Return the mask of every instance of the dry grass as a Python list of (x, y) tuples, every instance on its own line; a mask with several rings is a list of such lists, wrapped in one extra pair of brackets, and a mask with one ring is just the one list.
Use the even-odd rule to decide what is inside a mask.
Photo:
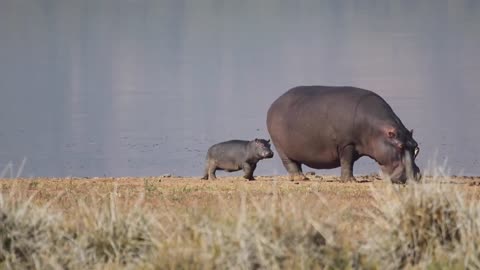
[(375, 269), (428, 268), (432, 269), (480, 267), (480, 208), (476, 206), (480, 191), (478, 187), (469, 185), (474, 179), (437, 176), (420, 185), (395, 186), (383, 181), (371, 181), (375, 177), (365, 177), (366, 183), (340, 183), (333, 177), (318, 177), (308, 182), (290, 182), (284, 177), (259, 177), (257, 181), (249, 182), (236, 177), (226, 177), (216, 181), (203, 181), (193, 178), (105, 178), (83, 179), (34, 179), (0, 180), (0, 268), (73, 269), (98, 268), (165, 269)]

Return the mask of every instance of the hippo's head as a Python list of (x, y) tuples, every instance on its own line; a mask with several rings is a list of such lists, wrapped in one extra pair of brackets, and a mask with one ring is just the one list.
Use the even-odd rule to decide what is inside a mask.
[(383, 173), (389, 176), (393, 183), (405, 183), (407, 179), (413, 179), (418, 181), (421, 177), (420, 171), (418, 167), (415, 163), (415, 159), (420, 151), (417, 142), (412, 138), (413, 130), (409, 131), (403, 128), (386, 127), (388, 128), (383, 129), (378, 140), (374, 151), (376, 160), (379, 164)]
[(256, 139), (250, 142), (253, 146), (254, 151), (254, 155), (259, 159), (272, 158), (274, 154), (270, 147), (271, 147), (270, 142), (270, 140), (258, 139)]

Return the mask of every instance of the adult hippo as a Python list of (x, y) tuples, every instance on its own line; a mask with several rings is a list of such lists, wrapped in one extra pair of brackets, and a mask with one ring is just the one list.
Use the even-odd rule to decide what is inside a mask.
[(413, 178), (417, 180), (421, 177), (419, 169), (414, 162), (419, 150), (417, 142), (412, 138), (413, 131), (407, 130), (403, 124), (383, 98), (371, 91), (353, 87), (311, 86), (300, 86), (291, 89), (274, 101), (268, 111), (267, 120), (267, 127), (274, 145), (291, 180), (308, 180), (302, 172), (301, 164), (317, 169), (329, 169), (341, 166), (341, 180), (356, 180), (353, 176), (353, 163), (363, 156), (368, 156), (376, 161), (380, 166), (383, 173), (389, 176), (393, 183), (405, 183), (408, 178)]

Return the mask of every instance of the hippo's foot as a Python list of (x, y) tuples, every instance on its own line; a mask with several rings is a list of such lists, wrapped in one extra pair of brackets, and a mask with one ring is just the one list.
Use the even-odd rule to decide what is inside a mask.
[(342, 182), (360, 182), (353, 176), (349, 176), (345, 177), (341, 177), (340, 180)]
[(256, 180), (253, 176), (249, 177), (250, 176), (244, 176), (245, 179), (249, 181), (255, 181)]
[(205, 177), (199, 178), (202, 180), (208, 180), (208, 176), (203, 176)]
[(289, 175), (289, 180), (292, 181), (309, 181), (310, 179), (305, 176), (306, 175), (300, 174), (295, 174), (293, 175)]

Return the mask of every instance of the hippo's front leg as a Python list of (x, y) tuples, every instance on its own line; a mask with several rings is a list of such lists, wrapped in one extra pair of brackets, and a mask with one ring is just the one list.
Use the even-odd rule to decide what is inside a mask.
[(253, 164), (245, 163), (241, 166), (243, 166), (244, 176), (245, 179), (251, 180), (255, 180), (254, 176), (253, 178), (253, 173), (256, 168), (256, 164)]
[(341, 180), (344, 181), (356, 181), (355, 177), (353, 175), (353, 164), (354, 162), (355, 150), (353, 145), (348, 145), (341, 149), (340, 155), (341, 175)]
[(287, 171), (289, 176), (288, 176), (290, 181), (294, 181), (298, 180), (303, 181), (308, 181), (309, 179), (304, 175), (302, 171), (301, 164), (290, 159), (279, 149), (277, 148), (278, 153), (283, 164)]

